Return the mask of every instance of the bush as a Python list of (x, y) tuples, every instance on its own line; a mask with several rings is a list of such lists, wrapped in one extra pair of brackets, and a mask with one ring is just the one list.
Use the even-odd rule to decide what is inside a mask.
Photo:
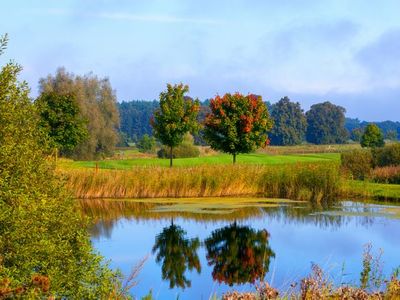
[(341, 163), (342, 169), (348, 172), (356, 179), (360, 179), (362, 180), (369, 176), (372, 168), (373, 163), (373, 159), (372, 154), (370, 150), (351, 150), (353, 151), (342, 153), (341, 156)]
[(382, 148), (374, 149), (373, 152), (373, 158), (374, 166), (378, 167), (391, 166), (395, 166), (400, 165), (400, 143), (398, 143), (394, 144), (388, 145)]
[(142, 138), (138, 141), (137, 146), (139, 152), (146, 153), (155, 153), (156, 147), (156, 139), (153, 137), (146, 134), (144, 134)]
[[(178, 146), (173, 148), (173, 152), (172, 154), (173, 158), (184, 158), (197, 157), (200, 155), (200, 151), (197, 146), (193, 145), (194, 141), (193, 137), (189, 134), (187, 135), (186, 135), (182, 144)], [(164, 146), (157, 152), (157, 156), (160, 158), (170, 158), (170, 151), (169, 147)]]

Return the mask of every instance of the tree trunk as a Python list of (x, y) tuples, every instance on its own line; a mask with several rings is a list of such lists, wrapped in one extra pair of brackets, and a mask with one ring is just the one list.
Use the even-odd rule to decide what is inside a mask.
[(237, 163), (236, 162), (236, 153), (234, 153), (233, 156), (233, 164)]
[(173, 148), (171, 145), (170, 150), (170, 168), (172, 168), (173, 164)]

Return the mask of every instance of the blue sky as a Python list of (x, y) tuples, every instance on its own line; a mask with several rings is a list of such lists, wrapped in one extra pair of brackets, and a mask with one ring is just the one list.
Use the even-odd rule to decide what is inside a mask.
[(76, 74), (93, 73), (101, 77), (109, 77), (119, 101), (137, 99), (156, 99), (167, 83), (189, 83), (191, 96), (203, 99), (227, 92), (255, 93), (262, 95), (264, 100), (275, 102), (285, 95), (301, 103), (305, 111), (313, 104), (327, 100), (347, 108), (347, 116), (373, 121), (390, 119), (400, 121), (400, 1), (396, 0), (304, 0), (254, 1), (250, 0), (190, 1), (116, 0), (112, 1), (98, 0), (54, 1), (46, 0), (12, 0), (0, 2), (0, 33), (8, 32), (10, 39), (8, 50), (0, 59), (0, 64), (11, 58), (25, 67), (20, 78), (27, 80), (32, 89), (32, 97), (37, 94), (38, 80), (62, 66)]

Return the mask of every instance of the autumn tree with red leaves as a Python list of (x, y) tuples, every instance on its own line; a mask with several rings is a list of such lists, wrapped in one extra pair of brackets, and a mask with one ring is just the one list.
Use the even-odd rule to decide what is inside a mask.
[(206, 116), (204, 134), (207, 141), (214, 150), (222, 151), (233, 155), (233, 163), (236, 163), (236, 155), (240, 153), (248, 153), (253, 151), (260, 147), (268, 145), (269, 141), (267, 133), (271, 130), (273, 123), (269, 115), (268, 110), (261, 97), (253, 94), (245, 96), (239, 93), (231, 94), (227, 93), (223, 97), (217, 96), (210, 101), (210, 105), (211, 113)]

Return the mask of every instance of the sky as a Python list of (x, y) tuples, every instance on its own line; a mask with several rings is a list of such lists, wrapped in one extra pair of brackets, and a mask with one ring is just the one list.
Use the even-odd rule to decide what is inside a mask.
[(24, 67), (20, 78), (29, 82), (32, 97), (36, 97), (39, 79), (55, 73), (58, 67), (65, 67), (67, 71), (80, 75), (92, 73), (102, 78), (107, 76), (116, 92), (118, 101), (129, 101), (134, 99), (155, 100), (168, 83), (184, 83), (190, 86), (190, 96), (203, 100), (229, 92), (254, 93), (273, 103), (285, 96), (301, 104), (305, 112), (313, 104), (328, 101), (346, 108), (346, 116), (369, 121), (400, 120), (400, 0), (169, 0), (0, 0), (0, 34), (8, 33), (10, 39), (7, 51), (0, 59), (0, 66), (11, 58)]

